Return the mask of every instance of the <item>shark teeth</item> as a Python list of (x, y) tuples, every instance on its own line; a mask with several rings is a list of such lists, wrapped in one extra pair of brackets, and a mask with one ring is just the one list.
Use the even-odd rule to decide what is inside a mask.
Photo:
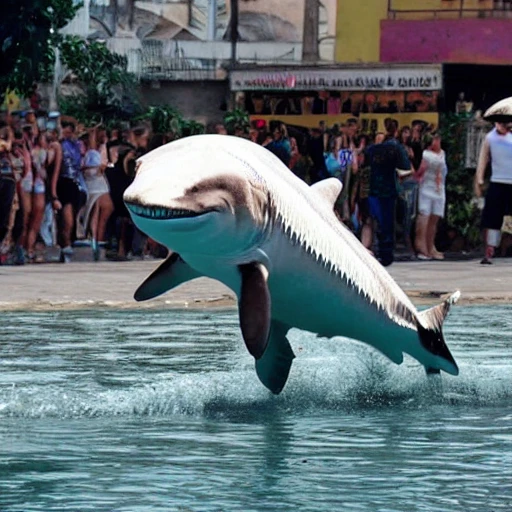
[(193, 217), (200, 215), (200, 214), (190, 210), (182, 209), (172, 209), (163, 207), (151, 206), (145, 206), (133, 204), (127, 204), (127, 206), (132, 213), (140, 217), (155, 219), (169, 219)]

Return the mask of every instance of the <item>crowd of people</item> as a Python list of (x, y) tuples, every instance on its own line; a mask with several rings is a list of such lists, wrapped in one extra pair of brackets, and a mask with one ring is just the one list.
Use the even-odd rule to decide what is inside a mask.
[[(105, 257), (114, 260), (141, 258), (148, 254), (164, 258), (168, 251), (148, 238), (135, 227), (123, 202), (123, 194), (135, 176), (135, 162), (138, 157), (173, 139), (173, 134), (153, 134), (149, 125), (122, 127), (108, 131), (102, 126), (85, 127), (63, 117), (56, 123), (39, 123), (33, 110), (28, 110), (20, 116), (4, 115), (0, 120), (0, 264), (20, 264), (45, 261), (45, 248), (52, 246), (60, 247), (60, 262), (72, 260), (75, 246), (81, 242), (90, 246), (95, 261)], [(361, 131), (356, 118), (328, 129), (323, 123), (312, 129), (288, 126), (276, 121), (268, 124), (261, 120), (253, 121), (248, 131), (236, 126), (233, 135), (247, 138), (271, 151), (296, 175), (311, 184), (333, 176), (344, 184), (335, 208), (339, 219), (355, 232), (363, 244), (385, 267), (395, 260), (395, 226), (400, 225), (404, 245), (410, 258), (425, 260), (443, 260), (445, 255), (436, 248), (436, 233), (446, 207), (445, 183), (448, 170), (440, 136), (432, 127), (420, 122), (399, 128), (395, 119), (386, 119), (385, 131), (369, 135)], [(495, 214), (483, 213), (493, 238), (488, 240), (488, 247), (496, 247), (496, 227), (505, 211)], [(227, 134), (226, 128), (221, 122), (207, 126), (207, 133)], [(479, 185), (488, 159), (483, 158), (477, 174)], [(488, 248), (485, 259), (489, 262), (494, 252)], [(491, 146), (487, 143), (484, 148), (488, 153)]]
[(446, 200), (445, 185), (447, 173), (446, 157), (441, 145), (441, 135), (431, 127), (421, 122), (399, 129), (397, 121), (391, 118), (386, 120), (385, 131), (369, 135), (361, 132), (356, 118), (343, 125), (336, 125), (328, 130), (323, 123), (307, 131), (286, 126), (279, 122), (272, 122), (268, 128), (264, 122), (254, 122), (248, 135), (251, 140), (264, 146), (273, 153), (298, 176), (312, 184), (326, 178), (334, 177), (343, 182), (342, 193), (335, 207), (340, 220), (357, 233), (366, 249), (376, 252), (376, 256), (385, 267), (394, 261), (395, 243), (395, 226), (399, 221), (402, 229), (404, 244), (410, 257), (425, 260), (443, 260), (445, 255), (436, 249), (435, 241), (439, 220), (444, 217)]
[(164, 256), (167, 252), (134, 227), (122, 199), (123, 194), (135, 175), (135, 162), (138, 157), (166, 142), (165, 136), (152, 135), (149, 127), (145, 125), (108, 131), (102, 126), (85, 127), (64, 118), (55, 125), (38, 123), (35, 113), (30, 110), (20, 116), (4, 115), (0, 122), (0, 264), (21, 264), (45, 261), (45, 248), (53, 246), (60, 246), (60, 261), (67, 262), (73, 258), (74, 245), (86, 241), (90, 245), (94, 259), (99, 260), (105, 247), (106, 256), (115, 260), (142, 257), (149, 251), (156, 255)]

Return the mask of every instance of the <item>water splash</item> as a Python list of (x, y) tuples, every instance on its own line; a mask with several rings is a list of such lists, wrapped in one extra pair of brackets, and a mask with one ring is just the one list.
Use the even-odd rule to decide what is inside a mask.
[(471, 365), (462, 365), (460, 377), (443, 376), (438, 383), (426, 377), (421, 367), (412, 363), (408, 366), (396, 367), (372, 353), (367, 352), (342, 364), (338, 358), (304, 359), (296, 364), (286, 388), (280, 396), (273, 396), (259, 383), (250, 364), (243, 370), (234, 368), (230, 371), (178, 374), (149, 383), (133, 385), (123, 389), (113, 388), (99, 392), (68, 388), (58, 385), (19, 387), (14, 385), (0, 394), (0, 417), (22, 417), (37, 418), (44, 417), (71, 418), (109, 416), (154, 416), (185, 415), (226, 417), (231, 418), (271, 414), (276, 408), (298, 415), (325, 410), (345, 411), (370, 410), (374, 408), (422, 408), (440, 404), (461, 405), (476, 407), (509, 402), (512, 397), (512, 373), (509, 367), (495, 368), (490, 372)]
[(503, 314), (494, 313), (492, 325), (481, 323), (478, 317), (488, 318), (488, 310), (461, 310), (447, 330), (447, 336), (460, 367), (460, 375), (456, 377), (427, 378), (422, 367), (407, 356), (402, 366), (396, 366), (371, 348), (346, 339), (319, 340), (312, 334), (294, 330), (289, 335), (296, 356), (288, 383), (280, 396), (272, 396), (257, 379), (252, 358), (247, 354), (240, 336), (236, 313), (232, 311), (216, 312), (187, 311), (119, 312), (6, 313), (0, 321), (0, 327), (4, 337), (0, 376), (0, 417), (57, 418), (109, 417), (190, 415), (194, 416), (240, 418), (272, 415), (277, 409), (293, 415), (302, 415), (317, 411), (366, 411), (378, 408), (422, 408), (440, 405), (478, 407), (499, 406), (512, 400), (512, 348), (508, 340), (511, 326), (509, 308), (503, 308)]

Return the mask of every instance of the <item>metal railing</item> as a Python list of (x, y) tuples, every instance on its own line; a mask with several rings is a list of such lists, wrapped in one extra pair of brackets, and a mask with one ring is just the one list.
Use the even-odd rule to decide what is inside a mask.
[(135, 74), (141, 79), (152, 80), (181, 80), (185, 81), (194, 80), (212, 80), (217, 78), (218, 63), (216, 59), (196, 58), (191, 58), (185, 57), (183, 53), (176, 52), (172, 55), (163, 51), (163, 42), (150, 40), (152, 41), (144, 41), (141, 50), (130, 50), (129, 61), (133, 61)]
[(431, 14), (434, 19), (441, 19), (447, 14), (451, 15), (455, 14), (460, 18), (467, 17), (468, 13), (477, 17), (493, 17), (508, 16), (508, 12), (512, 12), (512, 0), (482, 0), (482, 5), (479, 7), (474, 7), (474, 1), (470, 5), (468, 0), (459, 0), (456, 2), (453, 0), (446, 0), (447, 7), (442, 9), (412, 9), (396, 8), (394, 0), (388, 0), (388, 19), (397, 19), (400, 15)]

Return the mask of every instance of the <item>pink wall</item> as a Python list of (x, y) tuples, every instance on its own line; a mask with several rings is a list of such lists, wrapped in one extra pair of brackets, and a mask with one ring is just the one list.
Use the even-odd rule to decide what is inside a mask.
[(490, 19), (456, 19), (452, 20), (428, 20), (420, 21), (398, 20), (382, 20), (381, 25), (381, 39), (380, 54), (381, 62), (435, 63), (507, 64), (512, 65), (512, 20)]

